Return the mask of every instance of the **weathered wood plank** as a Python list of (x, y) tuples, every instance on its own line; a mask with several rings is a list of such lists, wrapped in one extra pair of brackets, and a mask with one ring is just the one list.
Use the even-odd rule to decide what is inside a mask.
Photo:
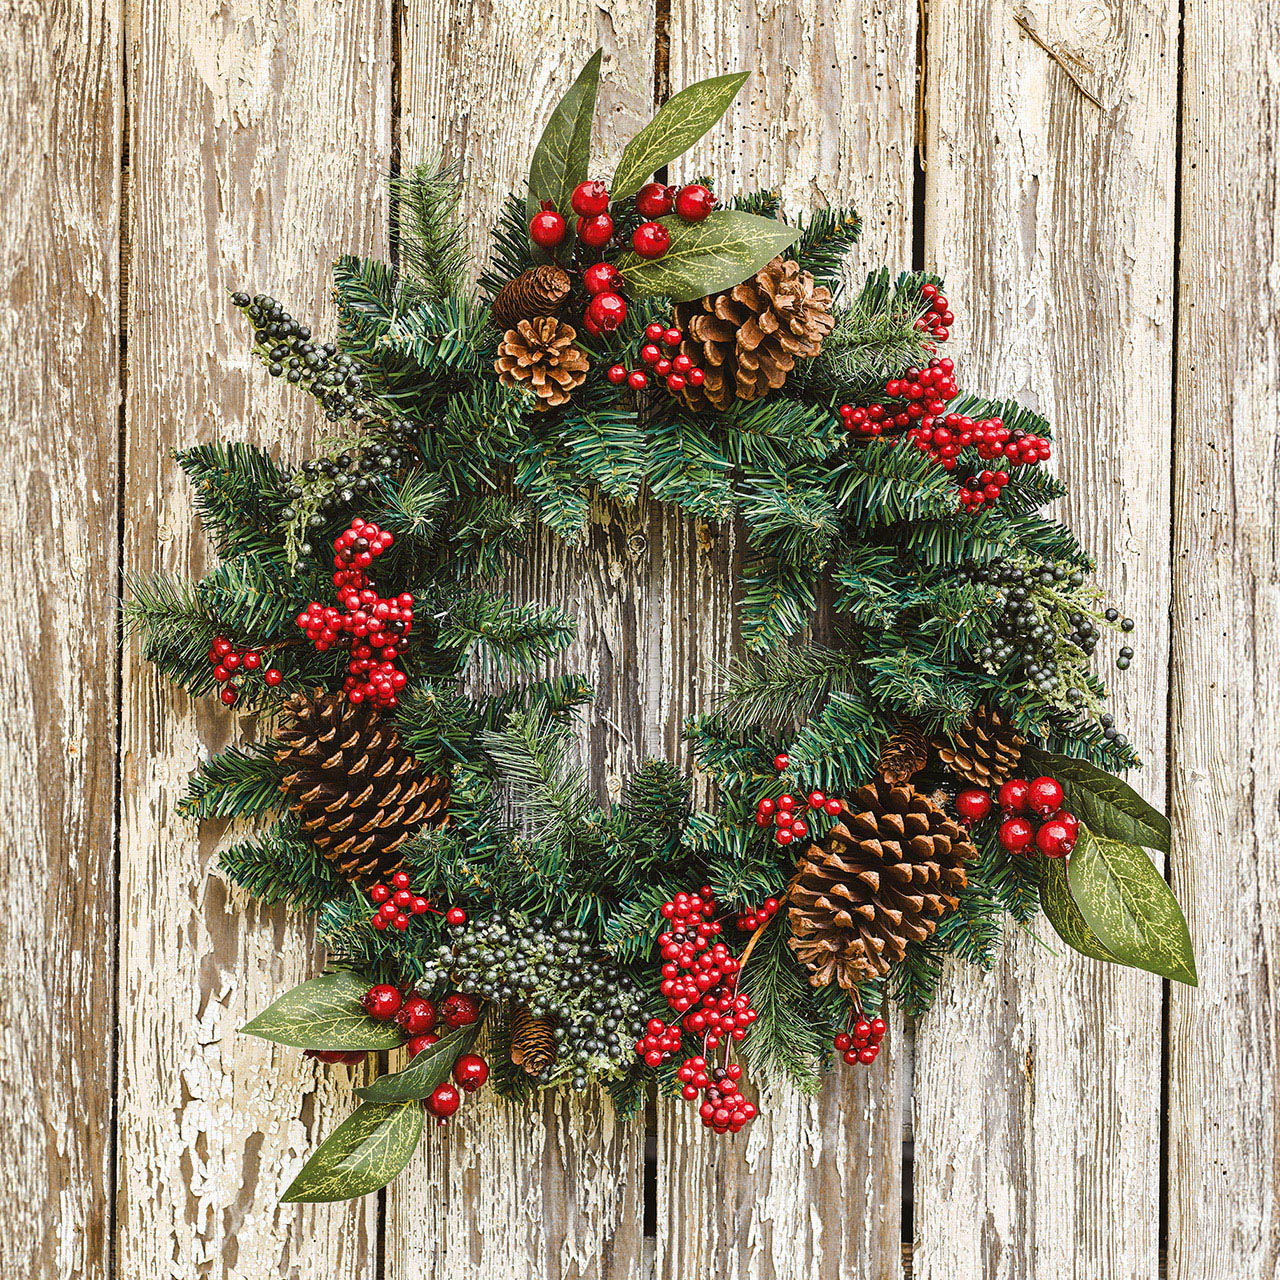
[[(467, 1105), (462, 1120), (428, 1136), (425, 1153), (387, 1195), (386, 1273), (389, 1280), (430, 1272), (461, 1277), (633, 1277), (642, 1265), (643, 1124), (620, 1125), (595, 1089), (581, 1101), (563, 1093), (531, 1107), (512, 1106), (482, 1095)], [(480, 16), (444, 0), (409, 7), (402, 37), (402, 137), (406, 163), (436, 148), (460, 160), (468, 190), (464, 206), (477, 252), (487, 250), (487, 232), (504, 194), (523, 179), (542, 121), (594, 47), (605, 47), (595, 146), (598, 154), (613, 154), (649, 114), (652, 102), (654, 9), (651, 0), (622, 0), (585, 12), (573, 5), (521, 5)], [(557, 667), (586, 674), (598, 698), (583, 727), (582, 750), (601, 793), (616, 796), (622, 778), (652, 743), (659, 703), (644, 692), (639, 654), (659, 677), (666, 671), (645, 639), (660, 626), (660, 575), (675, 558), (663, 542), (651, 551), (653, 514), (642, 504), (632, 511), (598, 507), (588, 541), (576, 549), (539, 536), (508, 584), (514, 598), (558, 603), (578, 619), (578, 639)], [(662, 714), (671, 726), (680, 708), (668, 706)]]
[[(744, 69), (754, 73), (722, 124), (676, 168), (672, 178), (716, 174), (724, 191), (775, 186), (792, 214), (828, 203), (853, 202), (864, 214), (866, 229), (858, 257), (860, 268), (910, 265), (916, 21), (914, 5), (778, 6), (728, 0), (713, 4), (674, 0), (670, 28), (670, 80), (673, 91), (703, 77)], [(757, 1280), (791, 1277), (888, 1277), (900, 1274), (902, 1037), (895, 1022), (886, 1051), (872, 1071), (842, 1069), (826, 1081), (819, 1099), (806, 1099), (783, 1087), (761, 1099), (762, 1113), (745, 1134), (727, 1142), (702, 1129), (688, 1103), (660, 1103), (656, 1270), (659, 1276), (721, 1276)], [(710, 660), (727, 658), (732, 634), (727, 628), (689, 657), (699, 685), (693, 709), (708, 709), (711, 688), (706, 686)], [(698, 604), (704, 616), (729, 617), (734, 595), (727, 565), (717, 565)]]
[(122, 83), (120, 6), (112, 0), (61, 0), (44, 6), (5, 6), (0, 72), (6, 91), (0, 112), (6, 143), (0, 214), (0, 336), (10, 354), (0, 378), (0, 417), (4, 421), (4, 519), (0, 542), (13, 607), (0, 675), (7, 724), (0, 751), (0, 793), (5, 810), (1, 890), (7, 905), (0, 928), (6, 975), (0, 1006), (0, 1122), (7, 1141), (0, 1186), (7, 1214), (0, 1236), (0, 1271), (34, 1277), (105, 1277), (109, 1268), (114, 998), (114, 824), (116, 679), (117, 469)]
[[(301, 397), (271, 383), (255, 363), (226, 291), (241, 286), (273, 292), (324, 326), (332, 321), (328, 267), (336, 251), (386, 245), (382, 173), (390, 147), (390, 5), (381, 0), (315, 5), (235, 0), (212, 9), (180, 0), (141, 0), (132, 7), (127, 51), (133, 168), (125, 484), (125, 561), (130, 571), (199, 571), (207, 561), (185, 484), (168, 454), (172, 446), (217, 438), (256, 437), (297, 458), (317, 417)], [(174, 802), (198, 756), (232, 736), (233, 718), (177, 696), (129, 650), (125, 668), (121, 901), (119, 1220), (116, 1245), (119, 1276), (366, 1276), (375, 1264), (376, 1200), (319, 1207), (277, 1207), (277, 1198), (311, 1150), (353, 1105), (345, 1068), (316, 1070), (297, 1053), (238, 1036), (235, 1029), (274, 996), (316, 970), (309, 932), (293, 917), (253, 909), (210, 874), (217, 831), (195, 832), (174, 816)]]
[(1172, 1280), (1272, 1280), (1280, 1273), (1280, 1133), (1276, 1117), (1280, 1043), (1280, 937), (1274, 905), (1280, 900), (1280, 773), (1275, 746), (1280, 739), (1280, 568), (1277, 555), (1280, 484), (1275, 444), (1280, 365), (1276, 334), (1276, 144), (1280, 121), (1274, 62), (1280, 28), (1276, 6), (1240, 6), (1225, 0), (1192, 0), (1184, 6), (1181, 175), (1173, 552), (1173, 676), (1170, 763), (1174, 834), (1172, 883), (1187, 912), (1199, 963), (1200, 990), (1172, 986), (1169, 1025), (1168, 1273)]
[[(1163, 800), (1168, 588), (1168, 502), (1176, 5), (1141, 1), (1027, 7), (1028, 17), (1050, 45), (1082, 58), (1103, 105), (1097, 109), (1013, 22), (1011, 9), (964, 0), (929, 9), (926, 55), (927, 161), (926, 264), (948, 275), (963, 386), (1012, 394), (1042, 411), (1057, 428), (1056, 467), (1074, 486), (1063, 514), (1098, 560), (1100, 584), (1137, 620), (1137, 657), (1127, 679), (1118, 679), (1114, 710), (1149, 764), (1136, 783), (1156, 804)], [(938, 1008), (920, 1024), (915, 1089), (915, 1268), (920, 1277), (1107, 1280), (1156, 1275), (1159, 1213), (1160, 984), (1153, 978), (1084, 961), (1058, 945), (1056, 957), (1019, 936), (985, 982), (971, 971), (953, 970)], [(1112, 657), (1118, 640), (1099, 649)]]

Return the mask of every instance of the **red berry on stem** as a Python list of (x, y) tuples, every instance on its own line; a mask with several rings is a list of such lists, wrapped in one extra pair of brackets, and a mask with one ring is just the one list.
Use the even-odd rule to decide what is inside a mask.
[(1049, 777), (1038, 777), (1030, 782), (1029, 801), (1031, 809), (1038, 814), (1049, 814), (1061, 807), (1064, 797), (1063, 787), (1054, 779)]
[(402, 1006), (402, 997), (400, 992), (393, 984), (375, 984), (366, 992), (361, 1002), (363, 1007), (368, 1015), (378, 1021), (391, 1021)]
[(837, 798), (829, 798), (824, 805), (824, 812), (831, 816), (837, 816), (842, 812), (843, 804), (841, 800)]
[(428, 1000), (420, 996), (414, 995), (404, 1002), (395, 1019), (398, 1025), (410, 1036), (425, 1034), (432, 1030), (436, 1021), (436, 1013), (434, 1005)]
[(276, 686), (282, 681), (282, 673), (278, 669), (272, 668), (265, 671), (263, 677), (265, 683), (270, 686)]
[(1006, 819), (999, 828), (998, 837), (1000, 843), (1009, 853), (1023, 853), (1031, 846), (1034, 836), (1034, 830), (1029, 820), (1021, 816), (1014, 816)]
[(648, 379), (646, 375), (642, 370), (636, 369), (629, 373), (627, 381), (630, 388), (634, 390), (640, 390), (646, 388)]
[(645, 337), (649, 342), (656, 343), (662, 341), (666, 331), (663, 325), (659, 322), (654, 321), (648, 324), (645, 329)]
[(440, 1037), (432, 1032), (411, 1037), (406, 1046), (410, 1057), (413, 1057), (438, 1041)]
[(1054, 858), (1066, 856), (1074, 845), (1074, 839), (1070, 836), (1066, 824), (1053, 818), (1041, 825), (1036, 835), (1036, 847), (1047, 857)]
[(852, 1043), (851, 1037), (846, 1032), (841, 1032), (836, 1035), (833, 1042), (833, 1046), (837, 1051), (844, 1052), (850, 1048)]
[(571, 196), (571, 205), (575, 213), (584, 216), (591, 216), (606, 213), (609, 203), (609, 193), (605, 184), (598, 180), (588, 180), (577, 185)]
[(607, 372), (607, 376), (610, 382), (616, 384), (620, 384), (626, 381), (628, 370), (622, 365), (613, 365)]
[(1063, 823), (1067, 830), (1070, 839), (1073, 846), (1077, 838), (1080, 824), (1075, 815), (1065, 810), (1060, 809), (1051, 815), (1052, 819)]
[(230, 706), (236, 701), (237, 695), (237, 691), (233, 688), (229, 687), (223, 689), (220, 694), (220, 699), (223, 704)]
[(665, 254), (670, 244), (670, 235), (666, 228), (660, 223), (649, 221), (640, 224), (632, 234), (632, 248), (642, 258), (651, 259), (657, 258)]
[(593, 295), (608, 291), (617, 291), (621, 284), (621, 277), (613, 263), (601, 262), (589, 266), (583, 273), (583, 283), (588, 293)]
[(603, 331), (610, 332), (617, 329), (625, 319), (627, 312), (626, 302), (619, 294), (612, 292), (605, 292), (593, 296), (587, 308), (587, 317)]
[(455, 927), (460, 926), (466, 923), (467, 916), (465, 911), (458, 907), (448, 908), (445, 914), (446, 923)]
[(453, 1077), (458, 1086), (467, 1093), (474, 1092), (485, 1084), (489, 1076), (489, 1067), (484, 1058), (475, 1054), (468, 1053), (460, 1056), (454, 1064), (452, 1070)]
[(992, 808), (992, 800), (987, 792), (975, 789), (967, 789), (960, 792), (956, 798), (956, 805), (957, 811), (966, 822), (977, 822), (987, 817)]
[(997, 798), (999, 804), (1002, 810), (1007, 813), (1014, 813), (1025, 812), (1028, 808), (1030, 796), (1030, 785), (1025, 779), (1015, 778), (1007, 781), (1000, 787)]
[(438, 1085), (425, 1101), (424, 1105), (429, 1112), (440, 1119), (446, 1119), (456, 1113), (461, 1103), (461, 1097), (457, 1089), (451, 1084), (446, 1082)]
[(543, 248), (554, 248), (564, 240), (567, 230), (565, 219), (559, 214), (550, 210), (545, 210), (534, 216), (529, 225), (529, 234), (533, 242)]
[(642, 217), (652, 219), (665, 215), (671, 211), (673, 202), (672, 190), (663, 183), (651, 182), (641, 187), (635, 198), (635, 207)]
[(680, 189), (675, 198), (674, 207), (676, 214), (686, 222), (698, 222), (706, 218), (712, 211), (716, 202), (714, 194), (703, 184), (690, 184)]
[(613, 220), (606, 212), (593, 216), (579, 218), (577, 224), (577, 236), (586, 245), (597, 248), (602, 247), (609, 242), (613, 234)]
[(443, 1022), (452, 1029), (458, 1027), (474, 1023), (479, 1015), (479, 1006), (473, 998), (467, 995), (455, 992), (445, 997), (440, 1007), (440, 1015)]
[(787, 769), (790, 763), (788, 754), (780, 753), (774, 757), (773, 765), (776, 771), (781, 772)]

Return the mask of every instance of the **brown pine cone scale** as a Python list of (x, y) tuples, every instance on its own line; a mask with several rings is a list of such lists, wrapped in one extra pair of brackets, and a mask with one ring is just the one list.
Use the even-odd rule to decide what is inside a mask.
[(553, 1064), (557, 1056), (554, 1034), (554, 1024), (551, 1019), (544, 1017), (533, 1018), (526, 1006), (520, 1005), (512, 1013), (510, 1058), (513, 1064), (520, 1067), (530, 1076), (537, 1076)]
[(530, 319), (554, 314), (568, 297), (571, 290), (571, 278), (564, 269), (554, 264), (545, 264), (526, 270), (503, 286), (495, 296), (491, 305), (491, 318), (494, 324), (503, 329), (514, 327), (521, 319)]

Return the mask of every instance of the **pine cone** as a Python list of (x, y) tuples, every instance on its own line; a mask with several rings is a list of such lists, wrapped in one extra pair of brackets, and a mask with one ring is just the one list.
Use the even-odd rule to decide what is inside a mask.
[(896, 784), (908, 781), (925, 766), (928, 760), (929, 742), (917, 727), (907, 722), (902, 722), (883, 746), (877, 766), (877, 772), (889, 783)]
[(686, 335), (681, 351), (704, 370), (705, 380), (700, 388), (686, 386), (682, 394), (688, 407), (726, 409), (734, 399), (751, 400), (782, 387), (797, 358), (817, 356), (823, 340), (834, 328), (830, 290), (814, 284), (813, 277), (793, 260), (776, 257), (753, 276), (730, 290), (675, 306), (676, 324)]
[(308, 836), (344, 877), (354, 882), (387, 877), (400, 863), (399, 848), (423, 825), (442, 826), (447, 822), (448, 780), (429, 774), (401, 744), (396, 731), (369, 703), (352, 705), (342, 693), (295, 694), (286, 706), (278, 738), (281, 745), (275, 757), (287, 770), (281, 785)]
[(589, 364), (587, 356), (573, 344), (577, 331), (551, 316), (520, 320), (516, 326), (506, 332), (494, 366), (503, 384), (508, 386), (527, 385), (538, 398), (537, 408), (544, 409), (563, 404), (569, 400), (571, 391), (584, 381)]
[(520, 1067), (531, 1076), (538, 1076), (556, 1060), (557, 1054), (554, 1036), (554, 1024), (551, 1019), (544, 1017), (533, 1018), (526, 1006), (520, 1005), (513, 1010), (511, 1024), (511, 1043), (510, 1056), (513, 1064)]
[(790, 945), (800, 962), (811, 970), (810, 984), (823, 987), (835, 980), (842, 989), (852, 990), (858, 982), (882, 976), (905, 957), (907, 942), (927, 940), (941, 918), (958, 906), (957, 892), (968, 884), (964, 863), (978, 855), (957, 822), (910, 786), (876, 782), (858, 789), (822, 842), (814, 842), (800, 858), (789, 893)]
[(1016, 772), (1025, 738), (1004, 723), (996, 711), (982, 707), (964, 728), (936, 741), (935, 745), (943, 762), (954, 774), (980, 788), (989, 789), (1000, 786)]
[(491, 305), (491, 318), (494, 324), (504, 329), (514, 326), (522, 319), (530, 319), (554, 314), (567, 298), (571, 289), (571, 279), (567, 272), (556, 264), (545, 264), (524, 271), (504, 285), (495, 296)]

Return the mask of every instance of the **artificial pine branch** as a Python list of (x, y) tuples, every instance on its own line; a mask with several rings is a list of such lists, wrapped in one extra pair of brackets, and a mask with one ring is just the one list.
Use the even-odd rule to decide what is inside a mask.
[(286, 903), (298, 909), (314, 911), (330, 899), (349, 892), (349, 886), (334, 871), (316, 845), (301, 835), (292, 819), (287, 817), (256, 839), (233, 844), (220, 855), (220, 868), (234, 883), (269, 906)]
[(465, 227), (460, 211), (461, 185), (457, 172), (438, 155), (422, 159), (405, 174), (391, 180), (391, 197), (398, 215), (398, 243), (400, 271), (411, 283), (415, 293), (424, 301), (436, 302), (465, 288), (470, 266), (470, 256)]
[(533, 604), (516, 605), (503, 597), (476, 590), (459, 595), (449, 606), (440, 627), (438, 643), (441, 648), (479, 654), (486, 661), (526, 670), (561, 653), (574, 638), (575, 626), (574, 620), (561, 609)]
[(286, 492), (291, 476), (261, 447), (241, 442), (202, 444), (173, 455), (191, 483), (194, 503), (210, 541), (221, 555), (233, 555), (245, 552), (272, 554), (282, 546), (281, 513), (287, 504)]
[(834, 649), (810, 643), (782, 645), (733, 658), (721, 673), (724, 684), (716, 698), (715, 709), (724, 724), (733, 731), (745, 731), (756, 725), (790, 733), (819, 711), (833, 692), (853, 692), (861, 683), (857, 656), (847, 650)]
[(272, 744), (253, 743), (244, 748), (233, 745), (200, 765), (189, 780), (185, 794), (178, 804), (178, 813), (191, 818), (243, 819), (259, 816), (282, 805), (281, 784), (285, 770), (275, 761), (275, 753)]

